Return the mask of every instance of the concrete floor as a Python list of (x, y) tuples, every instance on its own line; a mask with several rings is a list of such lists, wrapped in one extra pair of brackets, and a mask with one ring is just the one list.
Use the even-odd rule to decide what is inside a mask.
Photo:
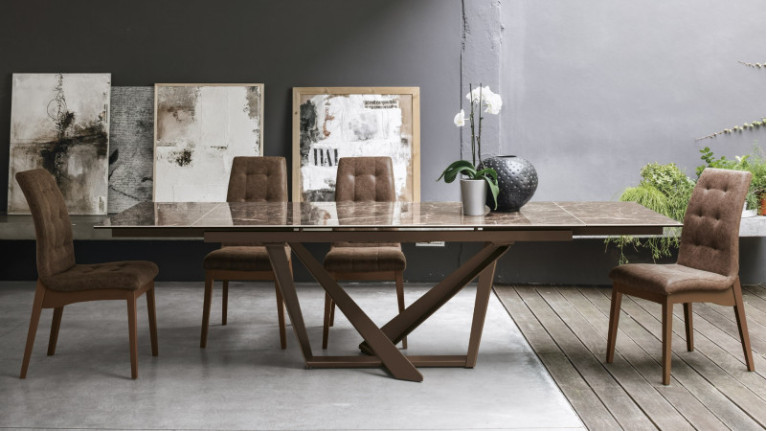
[[(394, 380), (380, 369), (306, 370), (290, 327), (287, 351), (280, 350), (273, 287), (265, 283), (232, 283), (230, 287), (229, 323), (224, 327), (220, 325), (220, 287), (215, 290), (207, 350), (198, 348), (202, 301), (202, 283), (158, 283), (156, 291), (160, 350), (159, 358), (151, 357), (145, 301), (139, 303), (139, 380), (130, 380), (126, 307), (118, 301), (75, 304), (65, 307), (56, 355), (45, 356), (52, 310), (44, 311), (26, 381), (18, 379), (34, 289), (33, 282), (1, 282), (0, 289), (0, 424), (2, 428), (111, 429), (223, 429), (326, 430), (426, 429), (430, 430), (511, 429), (586, 429), (537, 358), (496, 297), (492, 295), (476, 369), (421, 369), (425, 381), (416, 383)], [(465, 354), (473, 305), (473, 288), (458, 295), (409, 337), (409, 354)], [(349, 286), (349, 292), (377, 323), (385, 323), (396, 311), (393, 285)], [(320, 353), (322, 290), (312, 285), (299, 285), (298, 292), (315, 355)], [(329, 354), (354, 354), (360, 338), (340, 312), (331, 331)], [(411, 302), (426, 290), (424, 285), (406, 287), (407, 302)]]

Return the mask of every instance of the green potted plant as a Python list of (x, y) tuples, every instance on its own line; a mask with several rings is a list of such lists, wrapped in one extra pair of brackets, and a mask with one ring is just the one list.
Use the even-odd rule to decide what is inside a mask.
[[(640, 170), (641, 179), (639, 185), (625, 189), (618, 200), (623, 201), (636, 202), (659, 213), (679, 221), (683, 221), (687, 207), (695, 182), (687, 176), (673, 163), (662, 165), (658, 163), (649, 163)], [(630, 236), (612, 237), (607, 238), (606, 244), (615, 244), (619, 251), (619, 264), (628, 263), (624, 248), (629, 245), (636, 249), (640, 247), (648, 248), (654, 261), (672, 255), (672, 251), (678, 247), (680, 228), (667, 228), (662, 236), (653, 236), (642, 239)]]
[[(460, 175), (467, 177), (461, 179), (461, 190), (464, 215), (483, 215), (487, 189), (489, 188), (493, 198), (494, 210), (497, 206), (497, 198), (499, 190), (497, 172), (491, 168), (483, 168), (479, 165), (481, 152), (482, 110), (495, 115), (499, 113), (502, 103), (500, 96), (492, 92), (488, 86), (473, 89), (470, 83), (470, 90), (466, 97), (470, 103), (470, 113), (469, 118), (471, 130), (471, 138), (472, 160), (459, 160), (450, 164), (442, 173), (436, 181), (443, 179), (447, 183), (451, 183)], [(465, 113), (463, 109), (454, 117), (454, 122), (457, 127), (463, 127), (466, 122)], [(475, 130), (475, 116), (478, 112), (477, 127)]]
[(749, 171), (752, 175), (752, 179), (746, 199), (746, 209), (749, 215), (754, 215), (758, 213), (764, 216), (765, 180), (765, 171), (766, 167), (764, 154), (757, 148), (751, 155), (737, 156), (733, 159), (728, 159), (723, 156), (716, 158), (712, 150), (707, 146), (700, 150), (701, 158), (705, 163), (696, 168), (696, 173), (699, 177), (703, 170), (708, 167), (715, 168), (739, 170)]

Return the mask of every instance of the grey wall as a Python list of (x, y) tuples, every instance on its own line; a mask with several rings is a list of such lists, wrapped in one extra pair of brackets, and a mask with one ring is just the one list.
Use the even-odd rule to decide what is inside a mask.
[[(736, 61), (764, 62), (765, 0), (741, 0), (736, 4), (706, 0), (670, 0), (663, 2), (532, 0), (227, 0), (139, 0), (127, 2), (0, 0), (0, 209), (6, 204), (11, 78), (13, 72), (111, 72), (113, 86), (151, 85), (156, 82), (265, 82), (265, 154), (291, 157), (291, 86), (419, 86), (421, 90), (422, 200), (459, 200), (458, 186), (434, 181), (445, 166), (462, 155), (469, 158), (468, 131), (456, 129), (451, 119), (464, 106), (469, 82), (488, 84), (505, 99), (500, 117), (488, 115), (482, 128), (485, 154), (518, 154), (534, 162), (541, 182), (534, 200), (609, 200), (638, 180), (639, 167), (650, 161), (677, 162), (692, 176), (703, 144), (727, 156), (750, 152), (754, 143), (764, 149), (764, 130), (697, 143), (694, 138), (765, 115), (765, 71), (746, 68)], [(562, 245), (520, 244), (499, 262), (498, 279), (505, 282), (604, 284), (617, 255), (595, 239)], [(214, 245), (184, 242), (82, 242), (77, 245), (78, 260), (91, 261), (125, 258), (146, 258), (160, 261), (162, 279), (201, 279), (200, 259)], [(409, 281), (438, 280), (471, 254), (474, 246), (457, 244), (441, 249), (407, 248)], [(0, 279), (33, 278), (34, 242), (3, 242), (0, 259), (9, 264), (0, 269)], [(747, 256), (762, 256), (756, 272), (748, 281), (764, 281), (764, 239)], [(299, 267), (296, 279), (308, 279)], [(322, 246), (312, 250), (321, 256)]]
[(7, 174), (12, 72), (111, 72), (114, 86), (152, 85), (157, 82), (263, 82), (265, 86), (265, 155), (284, 155), (291, 161), (291, 88), (295, 86), (420, 86), (421, 103), (423, 198), (435, 200), (441, 197), (436, 179), (444, 166), (457, 157), (459, 150), (452, 122), (460, 80), (461, 8), (460, 0), (282, 0), (278, 1), (258, 0), (141, 0), (98, 2), (83, 0), (60, 2), (36, 0), (5, 0), (0, 3), (0, 208), (5, 208), (7, 200)]
[(763, 118), (765, 111), (765, 71), (742, 66), (738, 60), (754, 63), (765, 61), (765, 1), (674, 0), (646, 2), (586, 0), (577, 1), (559, 0), (513, 0), (501, 2), (502, 37), (500, 86), (505, 97), (499, 153), (518, 154), (532, 161), (539, 172), (539, 188), (533, 200), (615, 200), (623, 189), (638, 182), (640, 167), (649, 162), (676, 163), (694, 177), (696, 166), (700, 164), (698, 149), (708, 145), (719, 155), (734, 156), (752, 152), (754, 145), (764, 151), (765, 129), (703, 141), (694, 140), (719, 130)]

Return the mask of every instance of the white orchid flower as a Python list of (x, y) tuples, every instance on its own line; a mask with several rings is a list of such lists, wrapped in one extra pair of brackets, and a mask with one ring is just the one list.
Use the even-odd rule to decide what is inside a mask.
[(480, 87), (474, 88), (471, 92), (467, 93), (466, 98), (473, 104), (479, 104), (481, 95), (481, 101), (485, 108), (484, 112), (496, 115), (499, 113), (503, 103), (500, 96), (490, 90), (489, 86)]
[(463, 127), (465, 124), (466, 119), (465, 117), (465, 113), (463, 109), (461, 109), (461, 110), (454, 118), (454, 124), (458, 127)]
[(500, 112), (503, 103), (500, 95), (491, 92), (488, 96), (483, 95), (483, 101), (485, 104), (485, 112), (496, 115)]

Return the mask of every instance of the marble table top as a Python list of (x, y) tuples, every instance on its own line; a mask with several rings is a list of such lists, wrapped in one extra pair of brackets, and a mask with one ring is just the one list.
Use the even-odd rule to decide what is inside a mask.
[(482, 216), (464, 216), (459, 202), (426, 202), (360, 203), (348, 202), (254, 203), (240, 202), (236, 203), (186, 202), (176, 203), (144, 202), (109, 218), (94, 227), (104, 229), (146, 229), (185, 228), (197, 230), (232, 231), (238, 230), (247, 231), (308, 230), (317, 229), (332, 230), (352, 228), (357, 230), (372, 229), (421, 230), (468, 229), (495, 230), (576, 229), (575, 234), (598, 234), (608, 228), (650, 228), (662, 231), (663, 227), (681, 227), (681, 223), (631, 202), (533, 202), (526, 205), (518, 212), (490, 212)]

